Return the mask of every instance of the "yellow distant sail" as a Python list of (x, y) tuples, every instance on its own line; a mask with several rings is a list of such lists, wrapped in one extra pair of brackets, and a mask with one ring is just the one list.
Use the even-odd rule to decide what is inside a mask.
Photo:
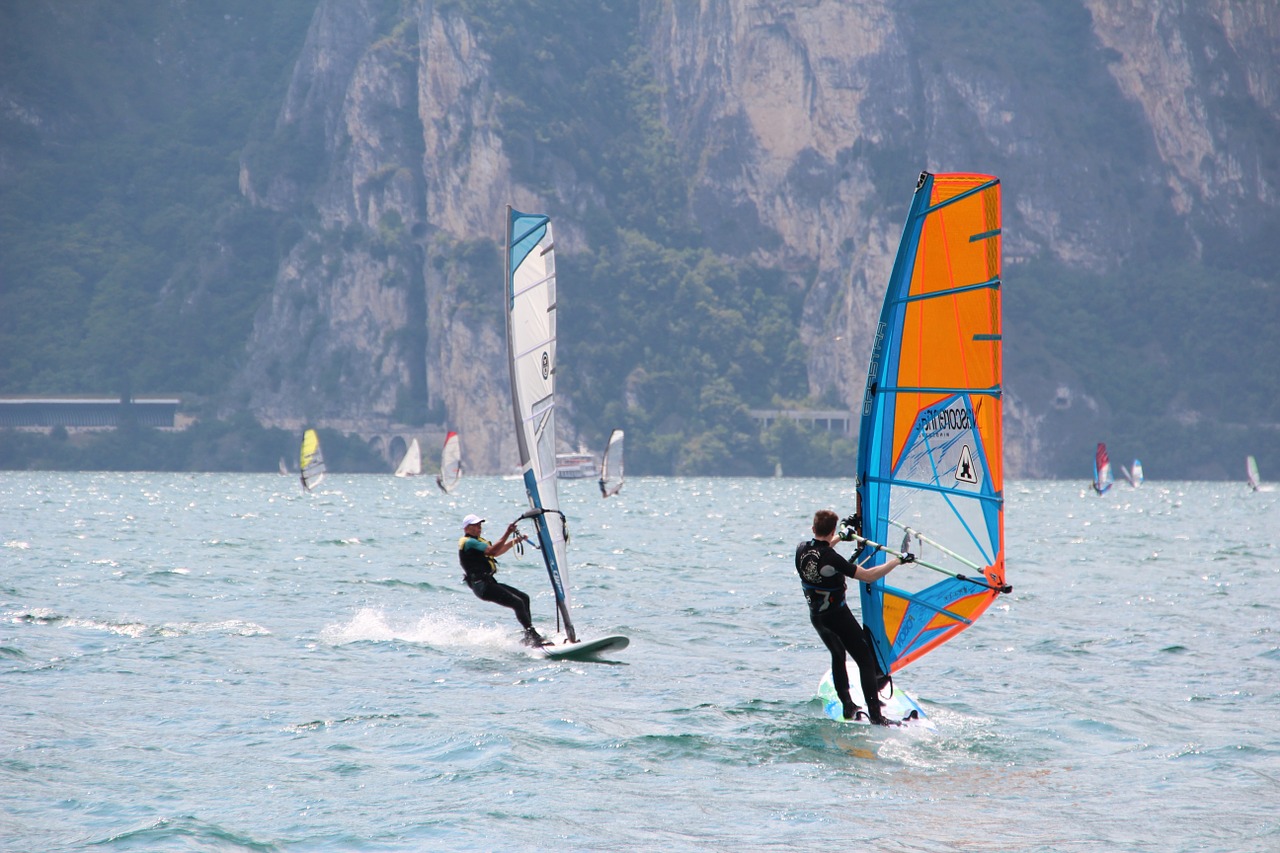
[(304, 490), (309, 491), (315, 488), (322, 482), (326, 470), (320, 443), (317, 433), (314, 429), (307, 429), (304, 434), (300, 455), (300, 464), (301, 480)]

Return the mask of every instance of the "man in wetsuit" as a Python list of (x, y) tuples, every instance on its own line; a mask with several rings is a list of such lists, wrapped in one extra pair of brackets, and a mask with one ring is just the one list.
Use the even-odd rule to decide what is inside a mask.
[(459, 541), (459, 560), (464, 572), (464, 580), (478, 598), (513, 609), (524, 631), (523, 643), (533, 646), (546, 645), (546, 640), (532, 626), (529, 596), (512, 586), (498, 582), (495, 577), (497, 569), (496, 558), (504, 554), (512, 547), (526, 538), (518, 534), (516, 523), (512, 521), (498, 542), (491, 543), (480, 535), (485, 519), (471, 513), (463, 519), (463, 535)]
[[(855, 719), (861, 714), (875, 724), (888, 725), (882, 715), (878, 692), (879, 673), (872, 647), (846, 602), (846, 577), (861, 582), (870, 582), (886, 576), (897, 566), (915, 561), (912, 554), (904, 554), (902, 558), (892, 557), (880, 566), (868, 567), (852, 564), (832, 547), (840, 538), (837, 529), (838, 518), (834, 510), (824, 509), (816, 512), (812, 526), (813, 538), (800, 543), (796, 550), (795, 563), (809, 607), (811, 623), (831, 654), (833, 680), (845, 719)], [(859, 669), (862, 691), (867, 707), (865, 712), (851, 700), (845, 653), (853, 657)]]

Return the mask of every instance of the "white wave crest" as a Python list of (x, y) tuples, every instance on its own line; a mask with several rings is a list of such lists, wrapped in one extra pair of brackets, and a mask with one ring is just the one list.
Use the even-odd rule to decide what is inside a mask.
[(426, 613), (415, 621), (402, 623), (389, 618), (380, 609), (364, 608), (353, 615), (350, 621), (342, 624), (327, 626), (321, 631), (321, 640), (333, 644), (342, 644), (365, 641), (383, 642), (392, 641), (404, 641), (420, 643), (439, 648), (482, 647), (493, 649), (510, 649), (519, 647), (516, 637), (519, 626), (508, 628), (465, 621), (450, 613)]

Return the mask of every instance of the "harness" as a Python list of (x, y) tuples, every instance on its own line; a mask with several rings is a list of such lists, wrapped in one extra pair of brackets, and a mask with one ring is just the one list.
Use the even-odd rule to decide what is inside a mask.
[[(806, 579), (806, 574), (818, 578), (821, 566), (821, 550), (812, 544), (796, 555), (796, 566), (806, 599), (812, 609), (818, 612), (823, 612), (834, 606), (839, 606), (845, 602), (845, 591), (843, 582), (837, 587), (816, 584)], [(842, 575), (835, 575), (842, 579)]]
[(481, 537), (470, 537), (465, 535), (459, 539), (459, 560), (464, 572), (464, 582), (473, 587), (479, 584), (486, 583), (492, 579), (497, 570), (497, 564), (495, 559), (485, 554), (484, 550), (465, 547), (469, 539), (475, 539), (488, 547), (491, 543)]

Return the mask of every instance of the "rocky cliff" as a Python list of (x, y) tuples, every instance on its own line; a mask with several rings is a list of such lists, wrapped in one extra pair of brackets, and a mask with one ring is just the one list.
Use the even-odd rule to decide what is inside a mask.
[[(808, 350), (809, 393), (852, 401), (859, 393), (870, 334), (918, 169), (997, 173), (1004, 183), (1006, 288), (1016, 287), (1019, 261), (1045, 255), (1082, 268), (1103, 269), (1166, 240), (1206, 254), (1274, 232), (1280, 203), (1275, 139), (1280, 126), (1280, 8), (1268, 0), (1145, 3), (1134, 0), (1092, 0), (978, 22), (967, 31), (938, 20), (931, 3), (880, 0), (672, 0), (641, 6), (634, 36), (662, 93), (662, 120), (675, 143), (690, 189), (687, 210), (715, 250), (781, 270), (806, 294), (801, 334)], [(536, 185), (516, 177), (509, 150), (532, 140), (507, 138), (497, 112), (504, 94), (466, 4), (415, 2), (389, 10), (384, 3), (335, 0), (320, 4), (273, 132), (246, 147), (240, 183), (246, 198), (295, 217), (294, 239), (269, 306), (259, 315), (238, 389), (253, 411), (270, 424), (378, 422), (406, 418), (416, 405), (465, 436), (469, 471), (502, 472), (514, 464), (501, 313), (493, 301), (503, 206), (557, 211), (558, 251), (571, 253), (587, 244), (585, 210), (610, 203), (565, 151), (547, 155)], [(1056, 433), (1097, 416), (1067, 365), (1025, 372), (1009, 357), (1007, 423), (1011, 475), (1045, 474), (1042, 449)]]

